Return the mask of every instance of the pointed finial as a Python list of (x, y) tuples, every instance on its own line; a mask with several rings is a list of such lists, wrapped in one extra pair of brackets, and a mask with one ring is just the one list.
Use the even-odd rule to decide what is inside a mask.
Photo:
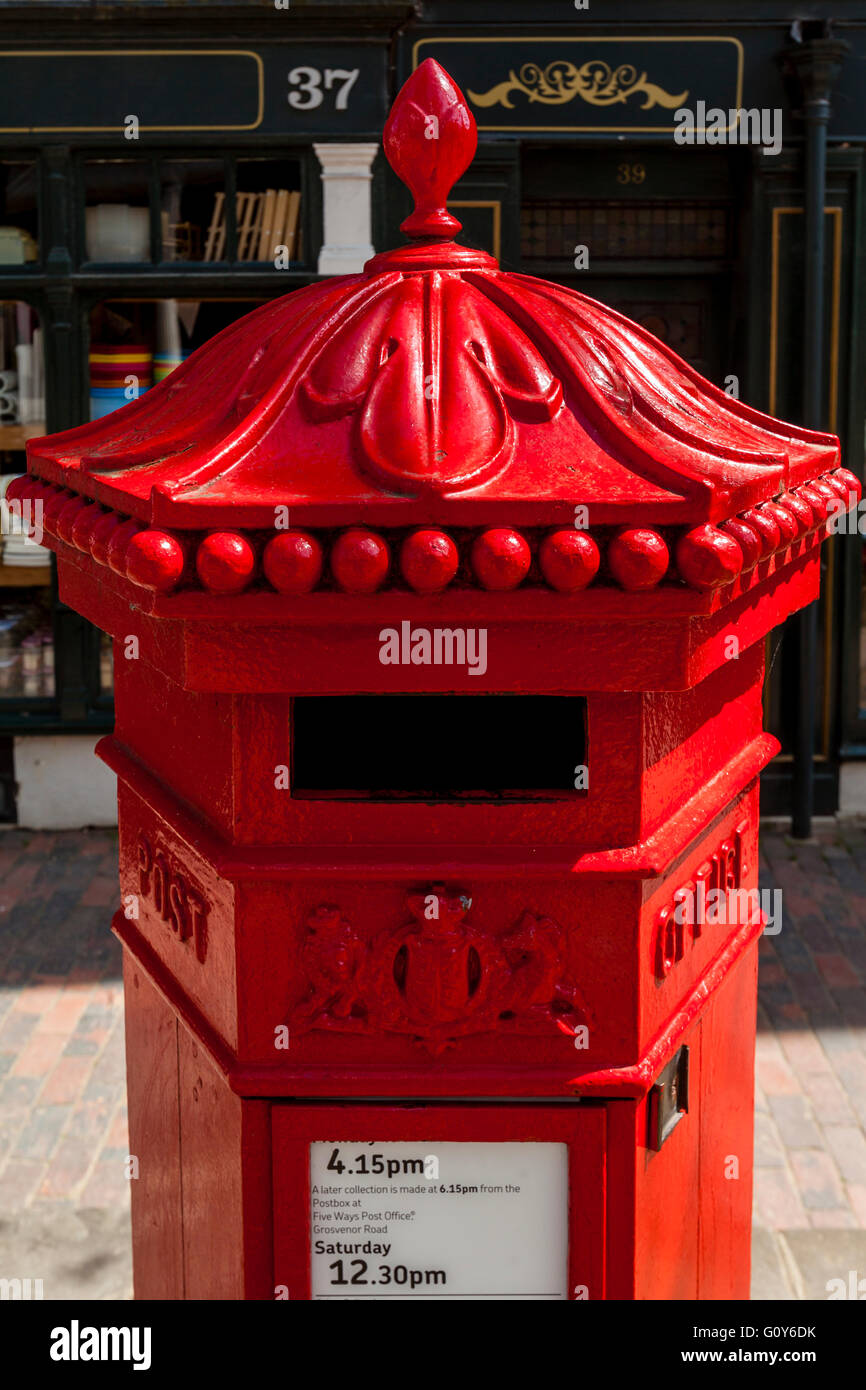
[(452, 239), (463, 225), (445, 209), (446, 199), (453, 186), (471, 162), (477, 146), (476, 124), (462, 93), (442, 66), (432, 58), (427, 58), (404, 84), (395, 101), (385, 127), (383, 142), (386, 156), (393, 170), (409, 189), (415, 201), (415, 210), (402, 224), (401, 230), (412, 239)]

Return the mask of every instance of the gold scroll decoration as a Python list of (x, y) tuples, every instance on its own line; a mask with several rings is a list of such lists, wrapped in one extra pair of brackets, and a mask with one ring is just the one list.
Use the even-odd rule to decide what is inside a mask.
[(677, 95), (672, 95), (656, 84), (648, 81), (646, 72), (639, 73), (632, 64), (623, 64), (615, 68), (601, 60), (593, 59), (578, 66), (566, 60), (556, 60), (544, 67), (532, 62), (523, 63), (517, 76), (512, 68), (507, 79), (481, 94), (468, 90), (469, 99), (478, 107), (502, 106), (513, 110), (512, 94), (519, 91), (532, 103), (563, 105), (577, 99), (596, 106), (610, 106), (626, 103), (631, 96), (640, 93), (646, 97), (639, 109), (648, 110), (658, 105), (670, 109), (681, 107), (689, 96), (688, 89)]

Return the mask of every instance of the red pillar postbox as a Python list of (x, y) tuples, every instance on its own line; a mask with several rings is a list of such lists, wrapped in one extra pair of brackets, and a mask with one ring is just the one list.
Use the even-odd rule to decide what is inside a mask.
[(444, 70), (426, 61), (401, 92), (385, 132), (385, 153), (416, 197), (405, 247), (376, 256), (361, 274), (317, 284), (267, 304), (217, 336), (154, 389), (116, 415), (32, 444), (19, 499), (42, 504), (46, 542), (57, 550), (61, 597), (115, 638), (117, 729), (99, 751), (119, 777), (121, 903), (113, 928), (124, 944), (135, 1261), (137, 1297), (180, 1299), (460, 1298), (727, 1299), (748, 1296), (757, 935), (758, 775), (777, 748), (760, 721), (765, 634), (816, 596), (827, 514), (860, 494), (833, 437), (782, 424), (723, 394), (648, 333), (599, 303), (551, 283), (501, 271), (488, 254), (459, 245), (444, 199), (475, 151), (474, 120)]

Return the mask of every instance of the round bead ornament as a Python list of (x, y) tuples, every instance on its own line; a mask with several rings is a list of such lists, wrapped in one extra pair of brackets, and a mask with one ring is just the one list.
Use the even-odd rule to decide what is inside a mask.
[(576, 529), (562, 529), (549, 534), (542, 543), (539, 552), (539, 562), (542, 573), (548, 584), (559, 592), (568, 593), (578, 592), (588, 586), (598, 573), (600, 558), (598, 545), (586, 532)]
[(743, 519), (754, 528), (761, 538), (763, 559), (770, 556), (782, 545), (782, 533), (778, 522), (771, 513), (763, 509), (753, 508), (743, 513)]
[(80, 551), (89, 552), (90, 544), (90, 536), (94, 527), (104, 514), (103, 509), (99, 503), (92, 503), (79, 512), (72, 526), (70, 533), (71, 544)]
[(761, 557), (762, 551), (761, 538), (755, 529), (739, 517), (735, 517), (727, 520), (721, 524), (719, 529), (734, 539), (740, 547), (743, 559), (742, 571), (747, 572), (754, 568)]
[(185, 557), (183, 549), (176, 538), (160, 530), (143, 530), (133, 536), (126, 551), (126, 573), (129, 580), (137, 585), (166, 594), (176, 587), (184, 571)]
[(333, 547), (330, 558), (330, 569), (337, 584), (344, 592), (356, 594), (369, 594), (379, 589), (384, 582), (390, 567), (390, 553), (388, 545), (380, 535), (365, 528), (352, 528), (339, 536)]
[(772, 516), (779, 526), (782, 547), (790, 544), (796, 539), (799, 530), (795, 516), (778, 501), (769, 501), (759, 509), (764, 513)]
[(89, 550), (92, 557), (98, 564), (107, 564), (107, 554), (108, 546), (115, 532), (122, 523), (118, 515), (113, 512), (106, 512), (92, 527), (89, 537)]
[(255, 553), (246, 538), (235, 532), (224, 531), (212, 533), (204, 538), (198, 548), (196, 556), (196, 569), (203, 586), (214, 594), (230, 595), (242, 592), (251, 580), (255, 570)]
[(608, 548), (607, 559), (612, 574), (621, 587), (629, 591), (646, 591), (658, 586), (667, 571), (670, 560), (668, 548), (662, 537), (653, 530), (645, 528), (627, 528), (614, 537)]
[(72, 546), (72, 529), (80, 514), (86, 510), (90, 504), (83, 498), (79, 496), (73, 496), (59, 512), (57, 519), (56, 533), (59, 539), (67, 544)]
[(59, 515), (74, 495), (65, 490), (60, 490), (46, 503), (43, 513), (43, 527), (50, 535), (57, 535), (57, 526)]
[(797, 535), (801, 536), (807, 533), (812, 527), (814, 521), (813, 512), (807, 501), (795, 492), (790, 491), (783, 494), (779, 500), (781, 506), (794, 517), (797, 525)]
[(315, 538), (300, 530), (289, 530), (273, 537), (266, 545), (263, 556), (263, 570), (268, 581), (279, 593), (299, 595), (308, 593), (315, 588), (321, 577), (323, 565), (322, 547)]
[(455, 577), (459, 563), (459, 553), (453, 539), (444, 532), (434, 529), (421, 529), (407, 536), (400, 550), (400, 570), (408, 585), (419, 594), (430, 594), (438, 592), (447, 587)]
[(471, 554), (472, 568), (481, 586), (489, 591), (507, 591), (515, 589), (525, 578), (531, 565), (531, 553), (529, 545), (520, 533), (510, 528), (501, 527), (486, 530), (474, 542)]
[(138, 521), (130, 519), (120, 524), (110, 538), (106, 548), (106, 562), (113, 571), (124, 576), (126, 572), (125, 559), (127, 549), (133, 537), (143, 528)]
[(676, 545), (676, 559), (678, 571), (687, 584), (695, 588), (706, 591), (726, 585), (738, 577), (743, 567), (743, 553), (738, 543), (732, 536), (709, 524), (704, 524), (683, 535)]

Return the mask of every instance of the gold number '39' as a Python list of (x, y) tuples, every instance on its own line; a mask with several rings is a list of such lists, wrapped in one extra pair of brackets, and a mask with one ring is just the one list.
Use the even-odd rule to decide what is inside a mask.
[(641, 184), (645, 181), (646, 173), (645, 166), (641, 163), (624, 163), (618, 164), (616, 179), (619, 184)]

